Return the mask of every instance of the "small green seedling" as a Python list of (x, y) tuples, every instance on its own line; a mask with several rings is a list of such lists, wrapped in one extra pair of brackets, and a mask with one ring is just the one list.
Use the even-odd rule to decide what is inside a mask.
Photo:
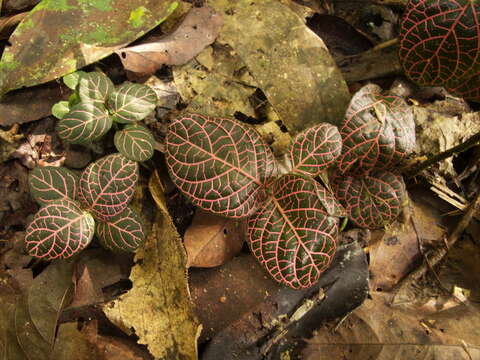
[(63, 259), (76, 254), (87, 246), (95, 234), (105, 248), (115, 251), (133, 251), (141, 245), (145, 238), (144, 227), (141, 219), (129, 205), (133, 196), (138, 177), (138, 163), (116, 153), (104, 157), (90, 164), (79, 177), (66, 168), (49, 166), (35, 168), (29, 175), (29, 183), (32, 196), (42, 207), (36, 214), (27, 229), (25, 241), (27, 250), (30, 255), (44, 260)]
[(56, 103), (52, 108), (52, 114), (60, 120), (57, 125), (56, 130), (60, 138), (69, 143), (85, 144), (100, 140), (116, 123), (115, 145), (118, 151), (130, 160), (139, 161), (145, 161), (152, 157), (154, 150), (154, 137), (149, 130), (138, 122), (146, 118), (155, 108), (157, 101), (157, 95), (149, 86), (127, 82), (116, 87), (106, 75), (100, 72), (85, 72), (79, 71), (63, 77), (65, 84), (75, 91), (69, 100)]

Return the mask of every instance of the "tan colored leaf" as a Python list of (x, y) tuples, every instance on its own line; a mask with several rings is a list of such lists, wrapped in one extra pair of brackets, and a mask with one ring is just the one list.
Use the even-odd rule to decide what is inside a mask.
[[(132, 289), (127, 293), (104, 307), (105, 313), (112, 322), (128, 333), (132, 328), (138, 337), (138, 343), (147, 345), (148, 349), (156, 359), (167, 358), (178, 358), (193, 359), (197, 358), (196, 340), (201, 328), (193, 313), (186, 276), (186, 256), (179, 236), (169, 215), (157, 209), (154, 222), (150, 224), (149, 235), (144, 246), (138, 249), (134, 259), (136, 263), (131, 272)], [(162, 191), (157, 178), (152, 177), (149, 188), (155, 200)]]
[(163, 65), (182, 65), (189, 61), (207, 46), (214, 42), (222, 25), (222, 17), (215, 13), (208, 7), (201, 8), (193, 8), (187, 15), (184, 20), (174, 32), (156, 41), (125, 48), (115, 51), (120, 57), (124, 67), (128, 70), (143, 75), (152, 74)]
[(186, 249), (188, 258), (187, 267), (213, 267), (221, 265), (227, 262), (240, 252), (244, 242), (245, 230), (243, 222), (236, 221), (215, 215), (199, 210), (197, 210), (191, 225), (187, 230), (184, 236), (184, 245)]

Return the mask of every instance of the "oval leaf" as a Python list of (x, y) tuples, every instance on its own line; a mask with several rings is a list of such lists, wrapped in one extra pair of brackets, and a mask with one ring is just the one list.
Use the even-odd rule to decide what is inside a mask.
[(145, 235), (143, 223), (141, 219), (136, 212), (129, 207), (128, 206), (125, 210), (105, 222), (101, 221), (97, 222), (96, 233), (102, 246), (108, 250), (133, 252), (141, 245), (142, 245), (145, 239)]
[(84, 73), (80, 75), (78, 85), (78, 93), (80, 98), (82, 102), (96, 102), (104, 104), (106, 101), (109, 95), (113, 90), (114, 86), (112, 82), (104, 73), (100, 72), (92, 72), (88, 73)]
[(126, 82), (118, 87), (114, 92), (110, 94), (109, 99), (108, 106), (112, 113), (113, 120), (119, 123), (132, 123), (143, 119), (151, 113), (155, 109), (157, 101), (157, 96), (154, 90), (148, 86), (144, 85)]
[(415, 143), (415, 125), (411, 108), (401, 98), (394, 96), (382, 96), (380, 86), (372, 84), (365, 86), (354, 95), (347, 110), (345, 118), (340, 128), (343, 144), (342, 154), (339, 160), (339, 166), (340, 171), (360, 174), (365, 173), (375, 168), (392, 168), (414, 149)]
[(70, 106), (68, 101), (62, 101), (55, 103), (52, 107), (51, 112), (52, 110), (52, 115), (58, 119), (62, 119), (70, 110)]
[(115, 133), (114, 142), (118, 151), (130, 160), (139, 161), (145, 161), (151, 158), (154, 152), (154, 138), (151, 132), (143, 126), (135, 124), (129, 125)]
[(82, 75), (87, 74), (83, 71), (76, 71), (66, 75), (62, 78), (65, 85), (69, 88), (73, 90), (76, 90), (78, 84), (81, 76), (84, 76)]
[(115, 216), (123, 211), (131, 200), (134, 194), (135, 186), (138, 179), (138, 163), (130, 160), (117, 153), (102, 158), (89, 165), (82, 174), (80, 180), (80, 184), (77, 195), (82, 204), (96, 217), (100, 219), (104, 219)]
[[(310, 287), (319, 279), (320, 275), (329, 265), (335, 253), (337, 239), (339, 231), (339, 218), (328, 214), (323, 203), (336, 203), (335, 199), (319, 184), (312, 179), (307, 178), (293, 174), (287, 174), (278, 179), (271, 187), (273, 195), (250, 217), (248, 222), (249, 244), (254, 255), (276, 281), (295, 289)], [(321, 200), (318, 198), (320, 193), (325, 197)]]
[(410, 0), (400, 24), (400, 39), (399, 56), (406, 75), (412, 80), (423, 86), (443, 86), (453, 93), (475, 101), (480, 101), (480, 53), (479, 49), (480, 37), (480, 3), (469, 0)]
[(309, 174), (313, 176), (317, 176), (323, 171), (332, 165), (340, 155), (342, 150), (342, 140), (337, 127), (327, 123), (323, 123), (310, 128), (296, 136), (290, 150), (290, 154), (294, 171), (296, 171)]
[(99, 139), (109, 131), (112, 125), (112, 121), (103, 105), (87, 102), (89, 103), (81, 103), (73, 106), (68, 114), (63, 119), (59, 121), (56, 127), (56, 132), (60, 138), (70, 143), (85, 143), (92, 142)]
[(27, 229), (25, 241), (28, 253), (32, 256), (46, 260), (51, 260), (59, 258), (64, 259), (70, 257), (86, 247), (92, 239), (94, 232), (94, 221), (91, 215), (83, 211), (75, 201), (64, 199), (52, 202), (40, 209), (37, 213)]
[(226, 216), (238, 218), (247, 216), (253, 212), (266, 195), (265, 184), (276, 174), (276, 164), (272, 152), (259, 135), (253, 128), (231, 119), (212, 118), (199, 115), (193, 115), (176, 120), (170, 125), (166, 140), (166, 160), (173, 181), (192, 201), (196, 205), (206, 210)]
[(371, 229), (377, 229), (389, 224), (395, 220), (401, 213), (405, 196), (405, 186), (402, 177), (391, 172), (382, 170), (376, 170), (367, 175), (354, 177), (335, 174), (333, 177), (332, 185), (338, 200), (343, 204), (347, 212), (349, 219), (358, 226)]
[(78, 180), (77, 176), (66, 168), (60, 167), (46, 166), (48, 167), (36, 167), (29, 175), (29, 182), (30, 192), (33, 198), (41, 205), (45, 205), (53, 201), (66, 198), (73, 199), (75, 198), (76, 191)]

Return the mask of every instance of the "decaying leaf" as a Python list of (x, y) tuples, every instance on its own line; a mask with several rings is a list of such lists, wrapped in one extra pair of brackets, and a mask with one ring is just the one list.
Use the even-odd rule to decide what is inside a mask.
[[(146, 345), (153, 356), (158, 359), (167, 357), (193, 359), (197, 357), (196, 341), (200, 328), (191, 308), (191, 305), (185, 271), (186, 259), (181, 240), (169, 215), (157, 209), (155, 218), (144, 246), (137, 250), (135, 258), (136, 265), (132, 269), (130, 278), (133, 284), (132, 289), (117, 300), (105, 306), (104, 310), (110, 320), (125, 331), (130, 332), (132, 328), (139, 338), (138, 343)], [(162, 191), (157, 178), (153, 176), (149, 187), (154, 199), (159, 198), (157, 193)]]
[(218, 12), (225, 13), (224, 24), (218, 42), (229, 45), (240, 57), (288, 129), (295, 133), (323, 121), (338, 125), (342, 119), (350, 97), (346, 84), (322, 40), (306, 27), (301, 18), (287, 7), (277, 1), (269, 0), (254, 2), (247, 0), (236, 1), (230, 0), (209, 0), (208, 3)]
[(191, 225), (187, 230), (184, 236), (184, 244), (188, 258), (187, 267), (213, 267), (221, 265), (225, 263), (236, 255), (242, 248), (244, 242), (245, 230), (243, 222), (225, 218), (198, 209)]
[(207, 46), (211, 44), (215, 40), (222, 25), (222, 17), (215, 13), (208, 7), (194, 8), (187, 14), (184, 20), (176, 30), (171, 34), (156, 41), (125, 48), (116, 51), (120, 58), (125, 69), (136, 73), (139, 75), (145, 75), (152, 74), (163, 65), (182, 65), (189, 61)]
[(0, 95), (23, 86), (31, 86), (52, 80), (100, 59), (141, 36), (164, 20), (178, 5), (178, 1), (168, 0), (149, 2), (134, 0), (84, 2), (77, 0), (59, 2), (55, 0), (44, 0), (32, 10), (16, 29), (8, 41), (13, 44), (4, 50), (0, 63)]

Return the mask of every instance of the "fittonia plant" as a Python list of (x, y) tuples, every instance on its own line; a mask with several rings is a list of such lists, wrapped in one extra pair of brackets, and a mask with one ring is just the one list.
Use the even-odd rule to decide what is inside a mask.
[(139, 216), (128, 205), (132, 198), (138, 177), (138, 163), (117, 153), (104, 157), (89, 165), (83, 172), (79, 178), (66, 168), (50, 167), (37, 167), (29, 174), (29, 183), (32, 196), (42, 206), (27, 229), (25, 241), (27, 250), (31, 256), (47, 260), (67, 258), (79, 252), (89, 244), (95, 232), (103, 247), (112, 250), (133, 251), (143, 243), (145, 237), (143, 224)]
[[(388, 224), (398, 216), (405, 196), (405, 189), (402, 178), (392, 172), (374, 167), (378, 163), (382, 169), (394, 167), (411, 148), (414, 138), (414, 125), (410, 110), (399, 98), (382, 97), (377, 88), (369, 86), (353, 98), (348, 114), (357, 111), (357, 116), (347, 115), (342, 127), (342, 133), (333, 125), (322, 123), (305, 131), (294, 139), (289, 152), (291, 168), (289, 174), (278, 174), (276, 161), (269, 147), (254, 129), (235, 120), (194, 115), (178, 119), (171, 124), (167, 135), (166, 160), (173, 181), (194, 204), (206, 210), (232, 218), (247, 218), (249, 245), (254, 255), (276, 281), (293, 288), (304, 288), (313, 285), (330, 263), (335, 253), (340, 217), (347, 215), (359, 226), (377, 228)], [(338, 164), (339, 169), (334, 170), (333, 183), (337, 197), (313, 178)], [(369, 115), (366, 119), (357, 107), (360, 101)], [(348, 170), (356, 170), (360, 167), (363, 175), (349, 176)], [(342, 149), (342, 136), (351, 144)], [(399, 111), (405, 111), (406, 118), (398, 118)], [(371, 159), (366, 167), (362, 166), (366, 158)], [(349, 136), (353, 131), (357, 135)]]
[(406, 75), (412, 80), (424, 86), (444, 86), (448, 91), (480, 103), (480, 2), (470, 0), (409, 0), (400, 25), (400, 39), (399, 56)]
[(115, 88), (112, 82), (107, 76), (100, 72), (87, 73), (80, 71), (64, 77), (64, 82), (75, 91), (68, 102), (64, 101), (55, 104), (52, 109), (52, 113), (60, 120), (57, 125), (57, 132), (60, 138), (67, 142), (83, 144), (97, 141), (107, 133), (113, 126), (118, 129), (115, 134), (114, 143), (118, 151), (130, 160), (139, 161), (147, 161), (154, 153), (154, 138), (149, 130), (138, 122), (148, 116), (155, 108), (157, 100), (156, 94), (149, 86), (127, 82)]

